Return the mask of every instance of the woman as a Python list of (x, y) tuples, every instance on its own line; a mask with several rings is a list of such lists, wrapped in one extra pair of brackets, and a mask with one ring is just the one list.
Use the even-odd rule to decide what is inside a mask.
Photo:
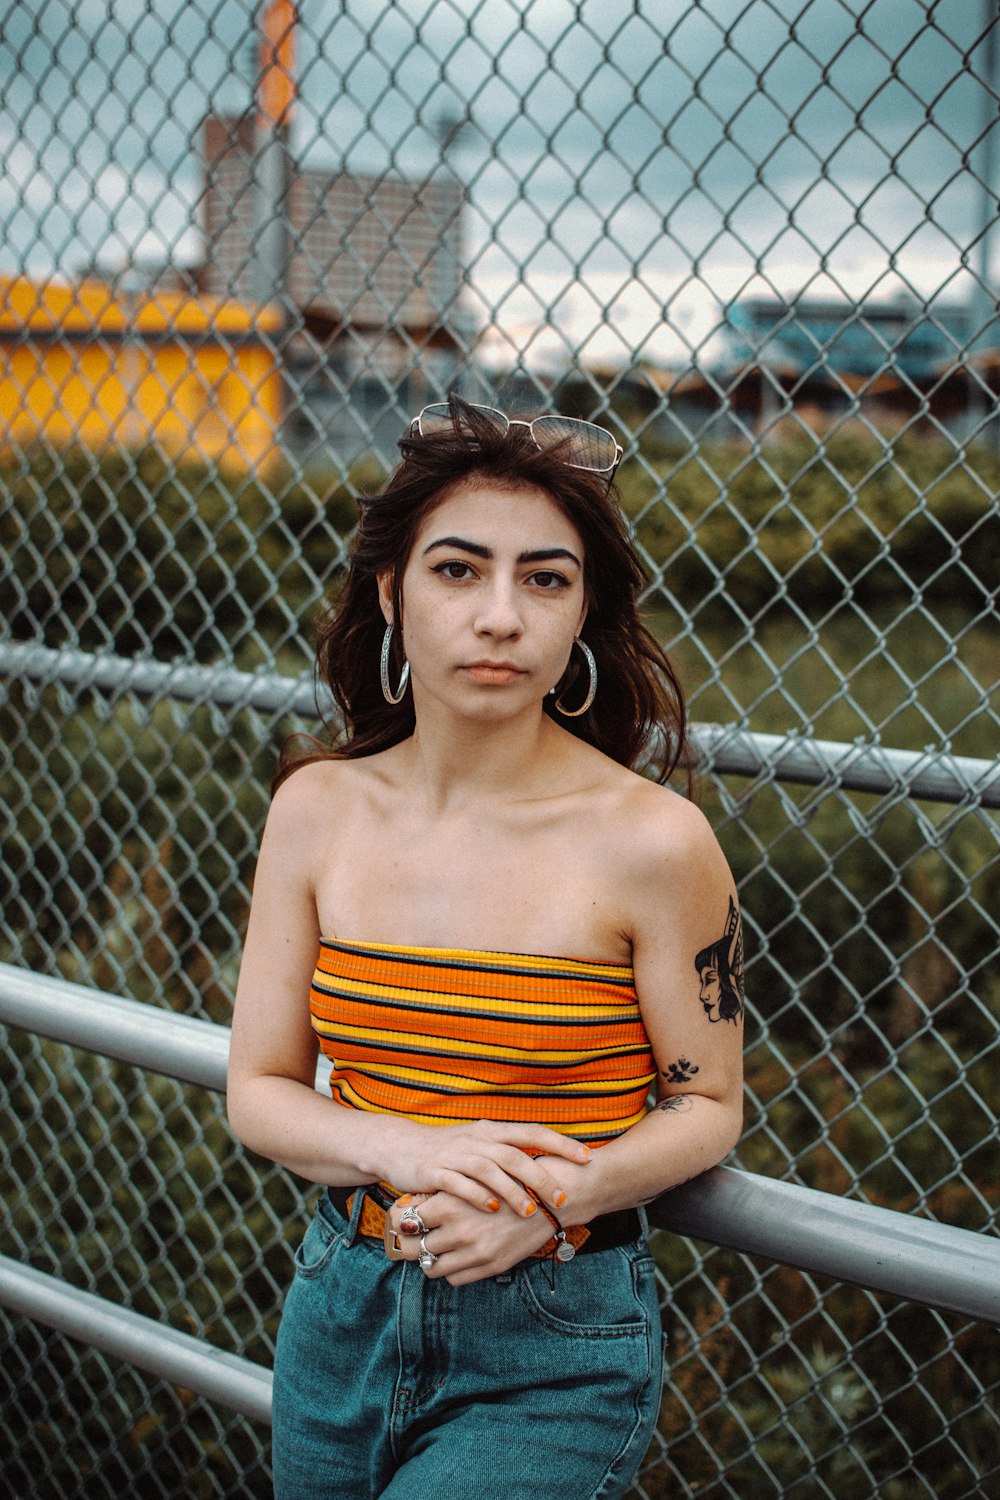
[[(277, 1497), (583, 1500), (623, 1496), (643, 1459), (657, 1416), (662, 1378), (661, 1327), (642, 1204), (720, 1160), (739, 1137), (742, 998), (721, 1027), (703, 1006), (698, 962), (714, 944), (738, 952), (734, 883), (714, 837), (691, 802), (631, 768), (658, 752), (664, 781), (684, 751), (684, 707), (668, 663), (634, 610), (642, 577), (609, 489), (622, 450), (604, 429), (553, 416), (522, 423), (456, 400), (424, 410), (401, 441), (402, 461), (381, 493), (365, 501), (348, 578), (320, 633), (319, 663), (347, 724), (340, 748), (285, 754), (262, 845), (234, 1017), (228, 1099), (232, 1127), (247, 1146), (326, 1188), (300, 1249), (279, 1335), (274, 1385), (274, 1478)], [(318, 1045), (332, 1061), (331, 1099), (313, 1090)], [(734, 959), (729, 987), (742, 995)]]

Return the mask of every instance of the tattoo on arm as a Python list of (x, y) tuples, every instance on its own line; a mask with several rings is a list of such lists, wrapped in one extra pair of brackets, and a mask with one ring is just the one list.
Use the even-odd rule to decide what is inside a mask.
[(682, 1084), (690, 1081), (692, 1077), (700, 1071), (699, 1067), (682, 1056), (677, 1061), (669, 1063), (666, 1068), (661, 1071), (667, 1082), (671, 1084)]
[(686, 1112), (692, 1108), (692, 1101), (688, 1095), (674, 1095), (666, 1098), (658, 1102), (655, 1106), (656, 1111), (671, 1112)]
[(736, 1025), (742, 1019), (744, 1011), (744, 988), (743, 984), (744, 954), (740, 913), (730, 895), (726, 926), (722, 937), (699, 952), (694, 961), (700, 980), (700, 998), (704, 1011), (710, 1022), (728, 1021)]

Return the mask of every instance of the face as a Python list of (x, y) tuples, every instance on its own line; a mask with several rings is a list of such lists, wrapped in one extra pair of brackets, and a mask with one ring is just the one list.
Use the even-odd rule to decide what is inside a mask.
[(700, 969), (700, 998), (707, 1016), (713, 1021), (718, 1019), (718, 1009), (721, 999), (721, 982), (717, 966), (711, 962)]
[[(482, 481), (456, 485), (426, 517), (419, 528), (402, 578), (403, 636), (417, 708), (432, 698), (473, 717), (494, 718), (537, 707), (565, 670), (572, 646), (585, 618), (583, 545), (579, 533), (546, 491), (530, 486), (509, 489)], [(392, 620), (392, 578), (385, 574), (379, 578), (380, 603), (387, 622)]]

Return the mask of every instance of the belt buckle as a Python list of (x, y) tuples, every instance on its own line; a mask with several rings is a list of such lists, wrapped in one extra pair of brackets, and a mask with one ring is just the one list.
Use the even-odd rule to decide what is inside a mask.
[(387, 1211), (385, 1217), (384, 1236), (383, 1234), (385, 1252), (390, 1261), (397, 1261), (405, 1259), (402, 1244), (396, 1231), (392, 1225)]

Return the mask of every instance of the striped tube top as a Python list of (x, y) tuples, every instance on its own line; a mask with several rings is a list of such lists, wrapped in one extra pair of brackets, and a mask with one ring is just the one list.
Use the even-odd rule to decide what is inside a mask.
[(477, 950), (418, 948), (323, 939), (310, 990), (310, 1016), (322, 1050), (332, 1065), (330, 1084), (333, 1097), (350, 1108), (401, 1115), (434, 1126), (481, 1118), (539, 1123), (594, 1146), (615, 1137), (642, 1118), (655, 1069), (630, 966)]

